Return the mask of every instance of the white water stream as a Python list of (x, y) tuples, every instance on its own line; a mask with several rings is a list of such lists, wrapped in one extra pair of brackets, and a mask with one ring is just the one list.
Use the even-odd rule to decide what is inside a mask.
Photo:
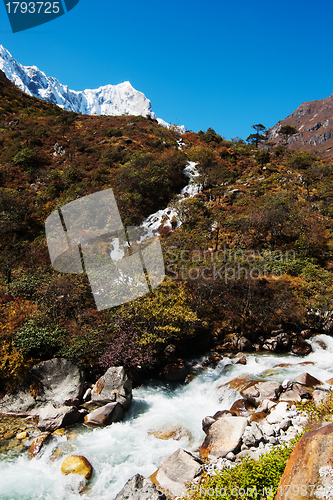
[[(177, 207), (186, 199), (194, 196), (201, 191), (202, 187), (196, 180), (200, 175), (196, 167), (197, 163), (188, 161), (188, 163), (182, 172), (188, 177), (189, 182), (173, 200), (173, 206), (169, 206), (150, 215), (142, 222), (139, 228), (139, 235), (138, 242), (142, 242), (147, 239), (157, 235), (158, 230), (162, 224), (171, 228), (173, 218), (177, 221), (175, 228), (178, 228), (181, 224), (180, 220), (179, 220)], [(128, 244), (126, 240), (119, 241), (119, 238), (116, 237), (111, 240), (112, 248), (110, 255), (111, 259), (117, 261), (123, 258), (128, 248)]]
[[(215, 414), (217, 410), (229, 409), (234, 401), (240, 397), (235, 390), (225, 393), (218, 387), (243, 373), (268, 380), (281, 381), (287, 378), (292, 379), (305, 371), (323, 381), (333, 377), (333, 338), (322, 335), (313, 338), (311, 342), (314, 352), (303, 358), (292, 355), (253, 354), (247, 356), (247, 366), (234, 364), (227, 358), (221, 361), (215, 369), (209, 368), (197, 375), (192, 382), (185, 386), (169, 386), (158, 382), (133, 390), (133, 402), (125, 420), (107, 427), (93, 430), (82, 426), (76, 426), (73, 430), (74, 438), (69, 440), (65, 437), (55, 438), (43, 447), (41, 453), (30, 461), (26, 453), (14, 458), (9, 455), (0, 457), (0, 500), (113, 500), (129, 478), (138, 473), (148, 477), (162, 464), (164, 460), (180, 447), (195, 453), (203, 442), (205, 435), (201, 429), (201, 421), (205, 416)], [(68, 454), (84, 455), (93, 466), (94, 473), (87, 490), (80, 495), (75, 487), (75, 477), (61, 475), (61, 464)], [(149, 216), (142, 224), (145, 233), (143, 238), (155, 235), (162, 222), (171, 225), (172, 216), (177, 216), (177, 211), (168, 207)], [(178, 198), (179, 202), (198, 193), (202, 187), (195, 182), (198, 173), (193, 162), (189, 162), (184, 172), (189, 178), (189, 185), (184, 188)], [(167, 431), (178, 427), (182, 429), (183, 437), (179, 439), (161, 440), (154, 436), (150, 431)], [(123, 250), (115, 242), (113, 258), (122, 257)], [(291, 363), (289, 367), (273, 368), (280, 363)], [(298, 364), (305, 361), (313, 364), (303, 366)], [(218, 401), (223, 392), (223, 401)], [(325, 349), (320, 341), (326, 345)]]
[[(141, 241), (150, 237), (155, 236), (162, 223), (167, 226), (171, 227), (172, 226), (171, 222), (173, 218), (177, 219), (177, 227), (181, 226), (178, 217), (177, 209), (169, 206), (169, 207), (160, 210), (152, 214), (146, 219), (142, 223), (140, 227), (143, 231), (144, 235), (141, 237)], [(181, 204), (186, 198), (192, 197), (199, 193), (202, 189), (201, 185), (196, 182), (196, 178), (200, 175), (196, 167), (197, 163), (189, 161), (183, 172), (189, 179), (188, 185), (183, 188), (177, 198), (177, 204)]]
[[(216, 368), (209, 368), (198, 375), (188, 385), (172, 387), (158, 382), (134, 390), (132, 406), (124, 421), (99, 429), (88, 429), (82, 426), (77, 426), (72, 430), (77, 436), (67, 441), (65, 437), (58, 438), (44, 446), (40, 455), (30, 460), (25, 453), (17, 458), (3, 457), (0, 463), (0, 500), (113, 500), (129, 478), (138, 473), (147, 477), (155, 471), (165, 459), (180, 447), (195, 453), (203, 441), (205, 436), (201, 428), (201, 419), (223, 409), (228, 409), (239, 396), (236, 391), (228, 391), (219, 402), (222, 392), (219, 386), (242, 374), (247, 374), (267, 380), (282, 381), (287, 378), (292, 380), (296, 376), (306, 371), (323, 382), (333, 376), (333, 338), (326, 335), (321, 335), (310, 339), (314, 352), (303, 358), (293, 355), (253, 354), (247, 355), (247, 365), (234, 364), (227, 358), (223, 359)], [(95, 470), (87, 491), (82, 494), (76, 493), (68, 486), (73, 485), (73, 476), (63, 476), (60, 471), (62, 462), (67, 454), (83, 455), (89, 460)], [(161, 440), (154, 436), (151, 431), (171, 429), (178, 426), (184, 430), (184, 436), (179, 440)], [(63, 456), (52, 456), (56, 447), (62, 449)], [(280, 363), (290, 363), (292, 366), (273, 368)], [(303, 361), (312, 363), (302, 366)]]

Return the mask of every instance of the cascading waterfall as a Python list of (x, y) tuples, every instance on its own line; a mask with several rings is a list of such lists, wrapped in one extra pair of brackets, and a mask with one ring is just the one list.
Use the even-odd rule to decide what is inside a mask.
[[(174, 217), (177, 222), (176, 228), (180, 226), (180, 222), (178, 218), (178, 210), (172, 206), (167, 207), (152, 214), (146, 219), (142, 223), (140, 227), (143, 231), (143, 236), (141, 237), (141, 241), (150, 237), (155, 236), (162, 223), (172, 228), (172, 220)], [(189, 161), (183, 172), (189, 179), (189, 183), (181, 191), (176, 200), (176, 204), (181, 204), (186, 199), (194, 196), (201, 191), (202, 187), (196, 180), (200, 175), (196, 167), (197, 163)]]
[[(291, 379), (305, 371), (324, 382), (333, 376), (332, 358), (333, 350), (333, 339), (325, 334), (310, 339), (313, 352), (303, 359), (295, 355), (255, 354), (246, 355), (248, 365), (235, 364), (228, 358), (221, 360), (215, 368), (208, 368), (199, 373), (188, 385), (170, 385), (156, 381), (134, 390), (132, 405), (124, 420), (104, 428), (91, 429), (79, 424), (72, 429), (73, 438), (69, 439), (65, 436), (52, 439), (34, 459), (30, 460), (25, 452), (18, 456), (8, 454), (0, 458), (0, 500), (112, 500), (130, 477), (138, 473), (146, 477), (152, 474), (168, 456), (181, 447), (195, 454), (206, 436), (201, 428), (201, 421), (205, 416), (214, 414), (219, 410), (228, 409), (240, 396), (236, 390), (223, 391), (220, 387), (235, 377), (246, 374), (267, 380), (281, 381)], [(88, 486), (83, 493), (79, 493), (80, 487), (76, 482), (75, 475), (63, 476), (60, 469), (63, 459), (67, 454), (84, 455), (94, 467), (94, 474)], [(142, 224), (144, 238), (155, 235), (162, 222), (169, 224), (176, 212), (171, 206), (148, 217)], [(179, 202), (200, 192), (201, 186), (195, 182), (198, 174), (195, 163), (189, 162), (184, 171), (190, 181), (178, 197)], [(177, 439), (160, 439), (154, 434), (177, 430)], [(121, 258), (123, 251), (115, 241), (113, 246), (114, 258)], [(281, 362), (290, 366), (277, 367)], [(304, 361), (311, 363), (302, 367)]]
[[(40, 454), (31, 460), (24, 454), (16, 458), (6, 455), (0, 462), (0, 500), (94, 500), (112, 500), (121, 489), (129, 478), (138, 473), (147, 477), (155, 471), (165, 459), (180, 447), (195, 453), (203, 441), (205, 436), (201, 428), (201, 419), (208, 415), (213, 415), (217, 410), (229, 409), (233, 402), (240, 398), (236, 390), (223, 391), (220, 386), (240, 375), (248, 374), (259, 379), (272, 380), (281, 382), (285, 379), (291, 379), (306, 371), (320, 380), (325, 381), (333, 376), (332, 358), (333, 352), (333, 338), (326, 335), (319, 335), (309, 340), (314, 351), (303, 359), (295, 355), (257, 354), (246, 355), (247, 365), (234, 364), (228, 357), (221, 360), (215, 368), (208, 368), (200, 373), (187, 385), (173, 386), (159, 382), (154, 382), (134, 390), (132, 406), (124, 421), (116, 423), (104, 428), (90, 429), (80, 425), (74, 427), (72, 431), (77, 436), (69, 440), (64, 437), (56, 438), (44, 446)], [(67, 454), (84, 455), (94, 467), (94, 474), (86, 492), (79, 494), (75, 489), (75, 476), (63, 476), (60, 470), (62, 461)], [(179, 440), (172, 439), (164, 440), (154, 436), (153, 432), (165, 431), (179, 428)], [(56, 448), (64, 455), (55, 454)], [(290, 366), (276, 367), (282, 363)]]

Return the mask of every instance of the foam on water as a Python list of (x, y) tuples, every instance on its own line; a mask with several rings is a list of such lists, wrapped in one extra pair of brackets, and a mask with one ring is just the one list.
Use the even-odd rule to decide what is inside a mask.
[[(196, 376), (190, 384), (183, 386), (175, 386), (154, 382), (134, 390), (131, 408), (124, 421), (104, 428), (91, 430), (79, 425), (72, 431), (77, 433), (77, 438), (67, 441), (63, 437), (44, 446), (40, 455), (30, 461), (25, 454), (17, 458), (6, 458), (0, 462), (0, 500), (76, 500), (81, 499), (112, 500), (130, 477), (137, 473), (147, 477), (155, 471), (165, 459), (180, 447), (195, 453), (205, 437), (201, 427), (201, 420), (208, 415), (212, 415), (217, 411), (230, 408), (233, 402), (240, 397), (236, 390), (224, 390), (219, 387), (236, 377), (247, 374), (260, 379), (281, 381), (287, 378), (293, 380), (295, 376), (306, 371), (323, 382), (333, 376), (333, 339), (326, 335), (320, 335), (309, 340), (314, 352), (302, 358), (295, 355), (255, 354), (247, 355), (247, 365), (235, 364), (227, 358), (223, 359), (216, 368), (209, 368)], [(75, 477), (63, 476), (60, 471), (62, 460), (69, 454), (77, 454), (85, 456), (93, 465), (94, 473), (87, 490), (83, 494), (78, 493), (79, 487), (75, 482)], [(179, 427), (183, 429), (182, 437), (178, 440), (172, 439), (166, 440), (158, 439), (151, 431), (164, 432)], [(60, 457), (52, 457), (55, 447), (63, 447), (64, 455)], [(276, 367), (282, 363), (288, 366)], [(314, 363), (304, 365), (304, 362)]]
[[(140, 226), (144, 233), (140, 241), (150, 237), (155, 236), (162, 223), (167, 226), (171, 227), (173, 217), (177, 220), (177, 226), (178, 228), (181, 224), (178, 218), (178, 209), (169, 206), (152, 214), (142, 222), (141, 226)], [(188, 185), (183, 188), (177, 198), (175, 203), (176, 207), (182, 203), (186, 199), (194, 196), (201, 191), (202, 187), (197, 181), (197, 179), (200, 175), (196, 167), (197, 163), (189, 161), (183, 172), (189, 179)]]

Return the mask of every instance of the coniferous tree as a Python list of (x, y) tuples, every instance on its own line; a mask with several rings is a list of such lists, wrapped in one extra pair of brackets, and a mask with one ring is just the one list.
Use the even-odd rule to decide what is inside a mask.
[(250, 143), (255, 145), (258, 148), (259, 143), (268, 140), (263, 132), (267, 129), (266, 128), (263, 124), (259, 123), (259, 124), (252, 125), (252, 128), (257, 132), (253, 134), (250, 134), (246, 140)]

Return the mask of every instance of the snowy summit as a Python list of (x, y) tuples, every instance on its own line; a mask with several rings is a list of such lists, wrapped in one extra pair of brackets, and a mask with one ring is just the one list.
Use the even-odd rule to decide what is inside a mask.
[[(88, 89), (81, 91), (72, 90), (61, 83), (56, 78), (47, 76), (44, 72), (40, 70), (35, 66), (24, 66), (14, 59), (10, 53), (0, 44), (0, 68), (5, 74), (7, 78), (13, 82), (16, 86), (29, 95), (37, 97), (56, 104), (66, 110), (89, 115), (138, 115), (156, 117), (152, 109), (151, 103), (142, 92), (135, 90), (128, 81), (115, 85), (108, 85), (102, 86), (97, 89)], [(169, 126), (163, 119), (157, 119), (160, 124), (167, 127)]]

